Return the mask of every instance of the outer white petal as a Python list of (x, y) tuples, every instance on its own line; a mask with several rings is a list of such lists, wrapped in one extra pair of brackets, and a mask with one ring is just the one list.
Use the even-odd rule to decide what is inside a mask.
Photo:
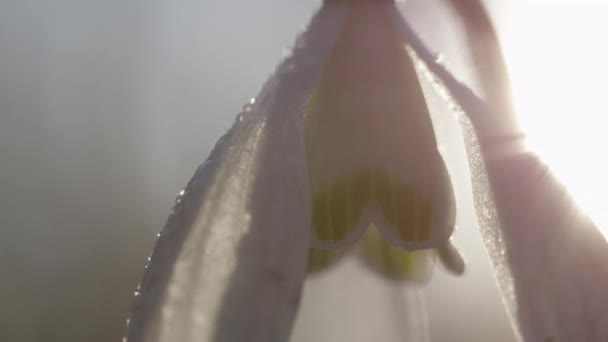
[(441, 81), (455, 101), (452, 105), (463, 110), (471, 121), (462, 118), (464, 132), (466, 136), (476, 210), (485, 244), (490, 256), (507, 305), (521, 338), (528, 342), (584, 341), (589, 342), (608, 341), (608, 278), (608, 243), (592, 221), (580, 211), (569, 194), (536, 156), (521, 151), (521, 146), (510, 146), (503, 150), (500, 137), (508, 137), (513, 128), (511, 118), (500, 110), (491, 108), (478, 98), (466, 87), (453, 78), (445, 68), (437, 63), (406, 23), (402, 21), (402, 31), (426, 65)]
[(298, 39), (292, 55), (282, 63), (264, 87), (255, 104), (246, 112), (240, 115), (228, 133), (220, 139), (206, 162), (201, 165), (184, 191), (160, 236), (137, 293), (127, 338), (131, 341), (287, 341), (297, 307), (305, 273), (309, 239), (309, 198), (302, 132), (302, 115), (305, 101), (318, 81), (321, 65), (342, 25), (343, 9), (340, 5), (324, 6), (312, 21), (307, 31)]

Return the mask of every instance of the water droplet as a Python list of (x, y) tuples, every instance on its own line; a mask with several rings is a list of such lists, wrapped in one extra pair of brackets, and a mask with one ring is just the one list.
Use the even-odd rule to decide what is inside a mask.
[(435, 62), (440, 63), (438, 64), (442, 64), (445, 59), (445, 56), (442, 54), (440, 53), (435, 56)]
[(134, 296), (136, 297), (140, 295), (140, 292), (136, 290), (135, 292), (134, 290)]
[(247, 103), (243, 105), (242, 109), (242, 113), (238, 115), (237, 117), (237, 121), (241, 121), (243, 120), (238, 118), (243, 115), (243, 113), (247, 113), (252, 111), (253, 107), (254, 103), (255, 105), (256, 100), (255, 98), (251, 98)]
[[(126, 322), (127, 328), (130, 324), (130, 318), (128, 318), (127, 317)], [(127, 339), (125, 338), (123, 338), (123, 341)]]
[(157, 238), (159, 238), (161, 237), (161, 233), (159, 233), (161, 232), (157, 233), (156, 237), (157, 235)]
[(282, 50), (282, 54), (284, 58), (291, 58), (293, 55), (293, 50), (290, 48), (285, 48)]
[(486, 218), (490, 217), (491, 213), (491, 212), (487, 206), (484, 206), (483, 210), (483, 214), (485, 218)]
[(182, 189), (178, 194), (178, 195), (175, 200), (175, 203), (176, 205), (180, 203), (182, 200), (186, 192), (185, 189)]

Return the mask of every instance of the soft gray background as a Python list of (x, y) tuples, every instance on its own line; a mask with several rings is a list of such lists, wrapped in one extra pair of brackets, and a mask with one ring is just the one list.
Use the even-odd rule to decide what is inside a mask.
[[(213, 1), (73, 0), (36, 1), (0, 0), (0, 291), (0, 341), (119, 341), (122, 334), (131, 298), (155, 239), (177, 194), (246, 101), (257, 91), (319, 4), (316, 0)], [(473, 268), (466, 281), (459, 284), (438, 272), (429, 292), (429, 318), (435, 341), (508, 341), (513, 340), (477, 236), (471, 233), (471, 248), (466, 253)], [(435, 51), (445, 51), (446, 60), (462, 78), (468, 77), (466, 63), (462, 63), (464, 45), (450, 28), (449, 13), (437, 5), (438, 1), (416, 0), (402, 5), (407, 16)], [(495, 2), (491, 8), (502, 26), (508, 17), (508, 8)]]

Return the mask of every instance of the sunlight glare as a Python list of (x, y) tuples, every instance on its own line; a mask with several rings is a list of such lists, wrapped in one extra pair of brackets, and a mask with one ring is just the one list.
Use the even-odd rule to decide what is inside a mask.
[(608, 97), (608, 53), (605, 42), (605, 34), (608, 30), (608, 3), (601, 1), (566, 1), (530, 0), (521, 6), (514, 16), (509, 29), (504, 37), (504, 50), (512, 81), (515, 106), (523, 126), (527, 133), (530, 148), (538, 153), (568, 188), (580, 205), (608, 237), (608, 151), (608, 111), (605, 101)]

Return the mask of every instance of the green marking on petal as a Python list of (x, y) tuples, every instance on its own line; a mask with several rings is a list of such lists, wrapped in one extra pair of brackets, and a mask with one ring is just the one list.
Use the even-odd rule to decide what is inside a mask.
[(329, 207), (327, 204), (327, 199), (328, 197), (325, 192), (321, 192), (313, 195), (312, 208), (312, 220), (311, 222), (313, 230), (316, 235), (318, 239), (324, 241), (331, 240), (330, 222), (329, 215)]
[(371, 192), (371, 180), (370, 173), (365, 170), (360, 170), (351, 177), (353, 177), (351, 185), (352, 187), (350, 194), (351, 194), (351, 213), (350, 213), (353, 224), (356, 224), (361, 216), (363, 210), (364, 210), (368, 203)]
[(396, 246), (389, 244), (381, 235), (377, 229), (373, 228), (368, 231), (364, 238), (363, 245), (363, 257), (366, 264), (376, 271), (387, 277), (397, 280), (407, 280), (424, 281), (428, 279), (432, 270), (433, 254), (431, 250), (415, 251), (407, 251)]
[(335, 183), (330, 192), (329, 197), (329, 208), (331, 220), (331, 226), (334, 233), (333, 237), (340, 239), (344, 237), (352, 224), (349, 220), (349, 212), (348, 214), (350, 200), (348, 179), (346, 179)]
[(317, 273), (324, 270), (328, 267), (332, 265), (340, 259), (345, 253), (344, 251), (331, 251), (312, 248), (309, 249), (308, 264), (308, 272), (312, 274), (313, 273)]
[(362, 182), (355, 176), (341, 179), (330, 186), (327, 190), (318, 192), (313, 195), (312, 216), (312, 227), (316, 237), (322, 241), (330, 241), (334, 242), (342, 240), (358, 221), (360, 217), (362, 210), (367, 202), (367, 197), (368, 191), (360, 187), (365, 186), (367, 182)]
[(382, 211), (388, 222), (395, 226), (400, 238), (406, 241), (427, 241), (430, 237), (432, 213), (432, 205), (430, 200), (426, 199), (413, 187), (406, 184), (400, 183), (390, 178), (386, 172), (382, 171), (376, 171), (374, 182), (374, 197), (379, 204)]
[(359, 222), (370, 201), (374, 200), (380, 208), (387, 221), (396, 228), (400, 238), (406, 241), (425, 241), (430, 238), (432, 211), (432, 206), (430, 200), (424, 199), (413, 187), (399, 183), (388, 176), (387, 172), (379, 170), (370, 171), (360, 170), (351, 175), (338, 180), (325, 191), (318, 192), (313, 196), (312, 215), (312, 227), (317, 239), (328, 242), (337, 242), (342, 240)]
[[(439, 248), (415, 251), (408, 251), (396, 246), (385, 240), (376, 227), (372, 226), (364, 236), (359, 246), (361, 259), (371, 269), (388, 278), (399, 281), (411, 281), (423, 283), (430, 279), (434, 263), (437, 257), (441, 262), (446, 270), (453, 275), (460, 276), (465, 272), (465, 263), (457, 249), (449, 242)], [(314, 274), (325, 270), (338, 262), (343, 257), (354, 249), (326, 250), (311, 248), (309, 252), (308, 263), (308, 274)]]

